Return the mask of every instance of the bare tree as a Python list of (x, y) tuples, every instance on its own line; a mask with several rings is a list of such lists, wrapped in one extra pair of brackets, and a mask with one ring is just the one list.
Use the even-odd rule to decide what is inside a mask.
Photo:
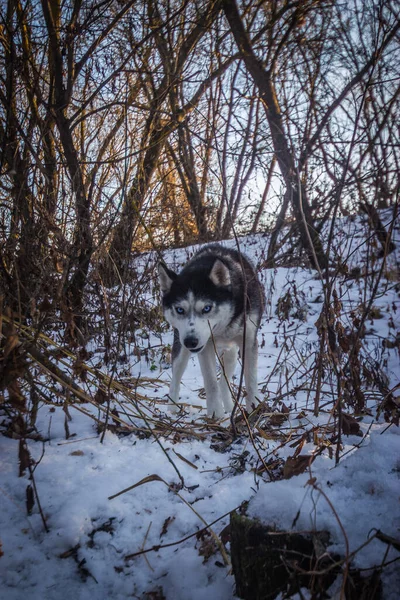
[[(163, 21), (156, 3), (148, 2), (148, 18), (150, 27), (154, 30), (158, 54), (157, 64), (162, 70), (163, 75), (155, 80), (150, 77), (148, 92), (149, 100), (147, 110), (148, 114), (138, 150), (139, 158), (135, 176), (124, 200), (120, 221), (114, 230), (110, 250), (113, 263), (120, 267), (126, 260), (132, 246), (133, 234), (152, 177), (155, 172), (162, 151), (169, 137), (175, 131), (179, 129), (182, 143), (182, 124), (186, 118), (194, 109), (207, 88), (226, 66), (219, 67), (208, 75), (188, 99), (182, 97), (178, 98), (177, 91), (182, 74), (198, 43), (210, 28), (219, 10), (219, 2), (211, 0), (194, 19), (181, 19), (178, 31), (163, 29)], [(204, 234), (205, 218), (195, 187), (195, 178), (192, 179), (188, 188), (188, 199), (197, 217), (200, 235)], [(181, 156), (183, 170), (191, 169), (190, 158)], [(192, 9), (189, 5), (184, 5), (180, 11), (185, 12)], [(188, 22), (194, 22), (189, 29), (184, 25)], [(168, 2), (166, 7), (167, 15), (171, 8)]]
[(97, 2), (10, 0), (0, 9), (0, 171), (0, 276), (7, 302), (23, 315), (29, 314), (48, 297), (62, 311), (72, 337), (80, 335), (85, 311), (85, 292), (92, 268), (100, 264), (110, 267), (108, 284), (124, 280), (132, 250), (224, 238), (235, 232), (257, 231), (275, 219), (269, 250), (270, 265), (274, 264), (282, 239), (283, 224), (292, 225), (286, 240), (300, 241), (311, 264), (325, 268), (336, 259), (335, 239), (324, 240), (324, 226), (339, 215), (365, 210), (385, 252), (392, 247), (377, 210), (394, 204), (399, 184), (399, 133), (396, 119), (400, 100), (398, 54), (400, 25), (397, 0), (339, 3), (335, 0), (298, 2), (241, 3), (218, 0), (155, 0)]
[[(323, 143), (329, 148), (329, 128), (332, 124), (335, 111), (343, 111), (348, 97), (353, 91), (369, 84), (373, 72), (391, 46), (399, 32), (399, 21), (395, 19), (391, 2), (378, 6), (378, 25), (376, 35), (371, 35), (368, 45), (364, 46), (362, 57), (352, 68), (353, 73), (349, 81), (338, 91), (332, 80), (332, 60), (342, 61), (343, 69), (349, 60), (361, 53), (352, 46), (348, 46), (345, 61), (334, 45), (343, 33), (343, 23), (339, 7), (334, 3), (296, 3), (288, 5), (277, 3), (263, 8), (247, 6), (241, 16), (236, 2), (225, 1), (223, 9), (245, 66), (255, 82), (263, 103), (276, 158), (286, 189), (284, 199), (277, 224), (277, 232), (281, 228), (289, 205), (293, 210), (303, 246), (306, 250), (312, 265), (317, 262), (323, 269), (328, 266), (329, 260), (319, 235), (309, 198), (308, 165)], [(358, 7), (349, 7), (347, 27), (355, 31), (359, 11)], [(353, 133), (357, 129), (359, 121), (356, 114), (343, 116), (342, 112), (341, 118), (344, 124), (350, 120), (354, 122)], [(371, 8), (366, 6), (363, 13), (366, 20)], [(270, 253), (271, 259), (275, 249), (273, 240)], [(352, 143), (349, 138), (346, 151)], [(333, 205), (338, 206), (337, 197)]]
[[(280, 17), (288, 20), (287, 28), (281, 33), (280, 40), (274, 48), (268, 47), (269, 63), (266, 68), (254, 52), (248, 33), (245, 29), (236, 2), (224, 1), (223, 8), (243, 60), (253, 79), (259, 91), (265, 110), (275, 151), (275, 155), (287, 189), (286, 194), (290, 196), (290, 200), (295, 212), (303, 245), (307, 249), (311, 264), (315, 264), (315, 257), (322, 268), (328, 267), (328, 259), (323, 249), (322, 243), (315, 229), (311, 213), (311, 209), (304, 189), (301, 185), (294, 155), (290, 147), (288, 136), (285, 130), (274, 78), (276, 65), (278, 61), (280, 46), (286, 41), (292, 30), (296, 28), (300, 18), (304, 18), (304, 14), (311, 8), (303, 4), (300, 10), (298, 6), (294, 11), (287, 11), (282, 8)], [(266, 27), (271, 30), (277, 21), (276, 15), (271, 13), (271, 21)]]

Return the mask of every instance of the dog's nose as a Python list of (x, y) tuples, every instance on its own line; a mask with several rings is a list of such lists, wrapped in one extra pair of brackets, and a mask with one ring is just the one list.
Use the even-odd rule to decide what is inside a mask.
[(184, 343), (185, 347), (191, 350), (191, 349), (195, 349), (198, 345), (199, 341), (198, 338), (191, 336), (184, 338)]

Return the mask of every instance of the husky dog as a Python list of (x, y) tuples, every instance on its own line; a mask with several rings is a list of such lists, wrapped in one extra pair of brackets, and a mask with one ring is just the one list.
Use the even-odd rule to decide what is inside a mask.
[[(207, 415), (218, 418), (233, 408), (232, 395), (229, 383), (234, 373), (239, 349), (244, 360), (244, 375), (247, 394), (246, 407), (249, 412), (257, 405), (257, 360), (258, 356), (257, 333), (264, 308), (264, 292), (255, 270), (247, 258), (235, 250), (226, 248), (219, 244), (211, 244), (198, 251), (178, 275), (163, 264), (159, 263), (159, 276), (164, 314), (166, 319), (174, 329), (174, 340), (172, 352), (172, 378), (169, 394), (174, 403), (178, 403), (181, 379), (191, 354), (198, 354), (207, 398)], [(221, 374), (218, 382), (216, 367), (216, 352), (221, 365)]]

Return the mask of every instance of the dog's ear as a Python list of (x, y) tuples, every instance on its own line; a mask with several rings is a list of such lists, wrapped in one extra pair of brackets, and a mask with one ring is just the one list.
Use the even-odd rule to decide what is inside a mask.
[(161, 290), (164, 295), (169, 292), (171, 288), (173, 282), (176, 278), (176, 274), (172, 271), (167, 268), (163, 263), (159, 263), (158, 265), (159, 281)]
[(217, 286), (227, 286), (231, 284), (231, 279), (230, 272), (227, 266), (220, 260), (217, 258), (214, 264), (209, 275), (209, 277), (213, 283)]

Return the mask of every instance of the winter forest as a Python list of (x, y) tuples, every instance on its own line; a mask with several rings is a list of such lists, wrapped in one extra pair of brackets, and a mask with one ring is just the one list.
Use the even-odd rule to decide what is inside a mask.
[[(163, 600), (285, 600), (397, 600), (400, 587), (400, 219), (400, 0), (1, 0), (0, 11), (0, 596), (6, 600), (122, 599)], [(182, 379), (180, 412), (172, 413), (168, 406), (173, 333), (163, 316), (157, 266), (161, 261), (177, 273), (203, 244), (217, 242), (244, 253), (255, 265), (267, 302), (259, 330), (258, 405), (249, 414), (241, 359), (231, 389), (235, 408), (221, 420), (206, 417), (203, 378), (194, 356)]]

